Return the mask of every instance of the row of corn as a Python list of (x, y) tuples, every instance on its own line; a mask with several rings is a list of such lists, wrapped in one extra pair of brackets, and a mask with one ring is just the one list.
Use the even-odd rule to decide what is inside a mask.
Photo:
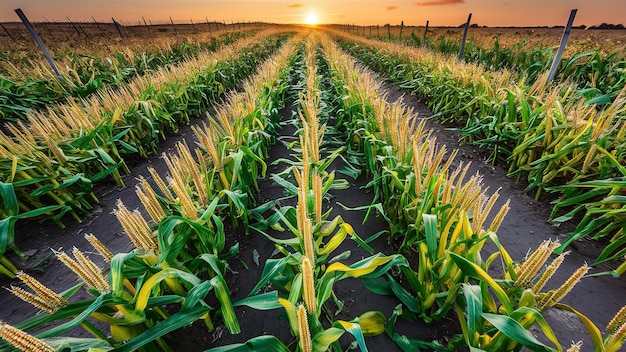
[[(403, 309), (426, 321), (442, 320), (452, 308), (457, 314), (463, 335), (461, 339), (451, 341), (452, 345), (473, 347), (488, 351), (513, 350), (525, 346), (535, 350), (550, 351), (554, 349), (538, 341), (529, 331), (533, 324), (538, 323), (545, 337), (560, 351), (561, 345), (540, 312), (550, 307), (573, 311), (587, 324), (588, 319), (570, 307), (559, 302), (589, 270), (585, 264), (556, 289), (544, 291), (544, 286), (563, 260), (563, 256), (556, 258), (548, 265), (549, 255), (559, 244), (548, 240), (520, 264), (514, 263), (495, 233), (508, 209), (508, 202), (502, 207), (486, 230), (483, 225), (497, 198), (497, 194), (487, 195), (479, 176), (467, 176), (467, 166), (452, 167), (455, 152), (447, 153), (445, 146), (437, 146), (434, 137), (416, 120), (416, 116), (399, 103), (388, 103), (379, 92), (379, 86), (371, 76), (358, 67), (354, 60), (329, 44), (326, 48), (338, 89), (337, 93), (345, 97), (344, 107), (348, 141), (354, 151), (362, 154), (365, 171), (372, 174), (370, 185), (390, 227), (392, 241), (399, 245), (399, 250), (416, 252), (419, 260), (408, 267), (401, 267), (402, 278), (388, 274), (386, 285), (372, 284), (376, 290), (395, 294), (404, 305)], [(604, 340), (595, 326), (589, 329), (596, 350), (617, 351), (622, 343), (626, 326), (608, 326), (608, 335)], [(486, 241), (492, 241), (499, 249), (485, 260), (481, 256), (481, 250)], [(503, 280), (496, 279), (488, 272), (499, 256)], [(400, 344), (410, 341), (396, 333), (392, 338)], [(623, 310), (616, 319), (623, 319)], [(412, 348), (420, 348), (416, 341)]]
[(0, 70), (4, 71), (0, 77), (0, 121), (15, 121), (19, 119), (25, 120), (32, 109), (40, 109), (52, 104), (61, 103), (69, 98), (82, 99), (100, 90), (117, 89), (135, 77), (150, 73), (160, 67), (177, 64), (182, 61), (196, 56), (203, 52), (212, 52), (239, 39), (253, 34), (252, 32), (241, 31), (225, 33), (219, 36), (207, 38), (206, 41), (196, 42), (167, 43), (150, 51), (143, 47), (133, 50), (126, 48), (122, 51), (107, 53), (101, 57), (97, 55), (71, 54), (56, 63), (61, 72), (62, 78), (56, 77), (47, 63), (39, 62), (32, 62), (26, 67), (19, 68), (9, 61), (0, 61)]
[[(115, 214), (134, 248), (128, 253), (112, 253), (92, 234), (85, 236), (110, 267), (104, 271), (80, 250), (74, 248), (71, 253), (55, 252), (57, 258), (80, 277), (82, 283), (61, 294), (55, 293), (28, 275), (17, 274), (23, 285), (10, 287), (14, 294), (41, 309), (42, 313), (15, 325), (1, 324), (0, 335), (5, 341), (24, 351), (58, 351), (68, 349), (75, 351), (133, 351), (138, 349), (149, 351), (172, 351), (163, 336), (199, 320), (203, 321), (210, 332), (217, 327), (213, 320), (219, 316), (230, 333), (237, 334), (240, 330), (234, 307), (244, 305), (257, 309), (272, 309), (280, 307), (276, 292), (258, 294), (237, 302), (232, 301), (226, 282), (226, 259), (237, 254), (238, 244), (227, 249), (224, 228), (226, 219), (246, 221), (254, 211), (253, 186), (258, 170), (265, 170), (264, 157), (270, 140), (266, 127), (279, 117), (278, 110), (283, 103), (287, 72), (301, 37), (292, 39), (260, 67), (257, 74), (245, 82), (243, 92), (229, 95), (223, 106), (201, 126), (193, 128), (197, 138), (197, 147), (191, 148), (184, 141), (177, 144), (176, 153), (163, 156), (168, 167), (168, 175), (161, 175), (150, 168), (150, 176), (141, 177), (136, 192), (144, 209), (129, 210), (121, 200), (116, 207)], [(94, 298), (70, 303), (70, 297), (83, 285)], [(61, 337), (79, 325), (92, 334), (93, 338)], [(23, 332), (52, 323), (34, 336)], [(205, 301), (210, 293), (218, 304), (210, 307)], [(3, 345), (2, 350), (10, 350), (9, 345)], [(102, 331), (103, 323), (110, 331)]]
[[(504, 69), (514, 71), (520, 80), (533, 83), (546, 71), (551, 67), (557, 37), (553, 38), (553, 44), (548, 44), (549, 35), (531, 30), (527, 33), (497, 32), (494, 37), (494, 30), (482, 31), (473, 28), (465, 46), (463, 59), (467, 62), (481, 65), (492, 71)], [(573, 81), (583, 90), (586, 97), (602, 104), (608, 104), (614, 99), (626, 82), (624, 71), (626, 63), (619, 47), (621, 43), (618, 33), (612, 38), (606, 38), (600, 49), (597, 42), (580, 33), (570, 39), (570, 43), (556, 73), (556, 79), (560, 81)], [(402, 42), (406, 45), (420, 47), (444, 54), (457, 57), (461, 46), (459, 35), (448, 31), (443, 33), (435, 29), (433, 34), (426, 33), (418, 35), (413, 31), (408, 35), (403, 36), (394, 30), (384, 39)], [(364, 31), (360, 33), (356, 34), (367, 35)], [(371, 33), (368, 37), (374, 37)], [(376, 38), (380, 38), (379, 33)]]
[[(560, 197), (553, 210), (552, 219), (558, 223), (581, 218), (575, 232), (557, 251), (561, 252), (572, 241), (583, 236), (612, 238), (609, 243), (597, 259), (596, 263), (622, 258), (626, 252), (626, 237), (622, 234), (625, 223), (622, 214), (626, 206), (622, 193), (626, 172), (623, 163), (625, 155), (624, 134), (626, 130), (624, 115), (626, 111), (626, 90), (622, 89), (609, 104), (597, 104), (593, 97), (585, 98), (588, 90), (567, 82), (556, 84), (547, 83), (547, 74), (543, 74), (531, 85), (516, 82), (513, 74), (508, 71), (492, 72), (471, 64), (459, 64), (454, 59), (422, 49), (414, 49), (399, 45), (346, 37), (342, 43), (372, 68), (391, 78), (401, 86), (427, 98), (429, 106), (438, 118), (445, 122), (463, 126), (461, 133), (468, 141), (491, 150), (493, 161), (507, 161), (511, 175), (517, 177), (528, 176), (528, 190), (534, 190), (538, 198), (545, 189)], [(620, 276), (626, 269), (625, 264), (612, 273)]]
[[(593, 323), (572, 308), (559, 302), (588, 270), (585, 265), (557, 289), (542, 290), (565, 256), (549, 261), (549, 255), (558, 244), (547, 240), (520, 264), (514, 264), (494, 232), (506, 209), (506, 205), (486, 231), (482, 226), (496, 196), (487, 196), (477, 176), (465, 184), (462, 165), (452, 171), (453, 162), (402, 104), (385, 102), (375, 81), (325, 36), (312, 36), (307, 43), (304, 56), (306, 88), (299, 96), (298, 141), (290, 144), (300, 153), (283, 174), (297, 198), (296, 206), (277, 209), (273, 228), (287, 227), (293, 238), (275, 239), (280, 258), (266, 260), (264, 273), (248, 298), (233, 303), (224, 284), (224, 259), (237, 253), (236, 245), (226, 250), (222, 222), (227, 213), (248, 227), (268, 207), (255, 205), (250, 193), (256, 188), (256, 171), (264, 169), (267, 144), (270, 139), (263, 127), (275, 128), (276, 108), (284, 96), (286, 67), (300, 39), (294, 39), (278, 59), (261, 69), (255, 84), (246, 85), (242, 94), (231, 97), (223, 110), (218, 111), (205, 127), (195, 129), (199, 147), (194, 153), (183, 143), (178, 145), (176, 155), (166, 156), (169, 172), (167, 177), (151, 172), (152, 183), (142, 179), (137, 191), (150, 220), (120, 204), (115, 212), (136, 249), (129, 253), (110, 254), (94, 237), (88, 237), (96, 249), (111, 262), (110, 278), (104, 277), (90, 260), (77, 249), (70, 255), (60, 252), (56, 256), (78, 272), (97, 298), (74, 304), (52, 295), (26, 275), (19, 276), (32, 290), (13, 288), (14, 293), (33, 302), (52, 302), (38, 307), (58, 311), (25, 321), (17, 327), (29, 329), (52, 320), (73, 317), (69, 322), (40, 334), (37, 341), (4, 323), (0, 328), (3, 339), (17, 343), (22, 350), (94, 349), (128, 351), (143, 347), (149, 350), (170, 350), (161, 336), (201, 318), (210, 330), (215, 327), (214, 317), (220, 315), (231, 334), (239, 331), (232, 307), (245, 304), (255, 309), (285, 308), (291, 333), (297, 338), (299, 351), (341, 349), (337, 341), (347, 330), (362, 350), (366, 350), (365, 336), (387, 333), (403, 349), (433, 348), (440, 351), (465, 346), (489, 351), (517, 350), (522, 345), (538, 351), (563, 350), (541, 313), (544, 309), (555, 308), (571, 311), (588, 325), (597, 351), (618, 351), (624, 341), (626, 308), (619, 312), (607, 328), (609, 334), (604, 340)], [(372, 205), (389, 221), (391, 240), (405, 251), (417, 251), (417, 263), (410, 262), (402, 255), (376, 254), (340, 217), (330, 218), (331, 211), (323, 209), (328, 190), (337, 185), (329, 166), (338, 153), (325, 135), (332, 123), (347, 135), (348, 154), (359, 157), (381, 204)], [(337, 281), (357, 277), (374, 292), (397, 296), (401, 303), (388, 318), (379, 312), (368, 312), (350, 321), (338, 320), (327, 321), (343, 304), (332, 288)], [(463, 334), (446, 346), (404, 337), (393, 330), (397, 318), (441, 320), (453, 309), (457, 314)], [(290, 350), (281, 341), (268, 334), (234, 346), (222, 346), (213, 351), (242, 350)], [(323, 109), (335, 103), (324, 100), (319, 76), (331, 74), (344, 112), (333, 118)], [(333, 253), (348, 236), (373, 255), (347, 265), (349, 253)], [(50, 339), (79, 324), (96, 336), (93, 340)], [(555, 348), (542, 344), (528, 331), (536, 322)], [(89, 316), (111, 325), (110, 338), (84, 319)], [(496, 244), (498, 251), (483, 261), (479, 251), (488, 239)], [(503, 280), (497, 280), (487, 272), (499, 255)], [(206, 305), (203, 300), (212, 289), (220, 306), (216, 311)], [(162, 310), (162, 304), (180, 303), (180, 310), (172, 314)], [(319, 41), (327, 66), (313, 57)], [(270, 282), (278, 291), (256, 294)], [(257, 99), (247, 92), (261, 92)], [(398, 230), (407, 229), (406, 239)], [(273, 87), (264, 82), (279, 82)], [(393, 184), (384, 190), (384, 182)], [(271, 69), (274, 75), (262, 74)]]
[(19, 219), (45, 215), (60, 223), (60, 217), (69, 213), (78, 220), (89, 212), (92, 203), (97, 201), (93, 193), (93, 183), (111, 175), (119, 185), (124, 185), (118, 169), (128, 170), (124, 162), (124, 156), (138, 154), (144, 157), (157, 151), (157, 144), (169, 133), (177, 131), (179, 124), (188, 124), (190, 116), (198, 116), (227, 89), (233, 88), (243, 78), (255, 70), (257, 61), (269, 55), (284, 41), (288, 33), (266, 31), (249, 38), (241, 39), (214, 53), (205, 53), (185, 61), (178, 66), (161, 68), (152, 74), (136, 78), (118, 90), (103, 91), (83, 101), (75, 101), (30, 114), (27, 122), (7, 125), (8, 134), (0, 133), (0, 167), (2, 200), (0, 230), (3, 240), (0, 244), (0, 255), (12, 246), (15, 222)]

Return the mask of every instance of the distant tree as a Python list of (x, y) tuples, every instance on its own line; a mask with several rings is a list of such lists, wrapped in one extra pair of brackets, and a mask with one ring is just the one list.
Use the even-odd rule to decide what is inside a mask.
[(614, 24), (602, 23), (602, 24), (589, 27), (589, 29), (624, 29), (624, 25), (622, 24)]

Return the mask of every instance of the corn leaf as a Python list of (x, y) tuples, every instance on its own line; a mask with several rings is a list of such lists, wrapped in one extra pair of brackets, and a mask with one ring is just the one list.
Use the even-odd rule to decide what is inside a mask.
[(353, 335), (357, 344), (362, 352), (367, 352), (368, 350), (366, 346), (363, 333), (361, 328), (359, 324), (345, 321), (341, 320), (338, 320), (333, 323), (333, 327), (341, 328)]
[(291, 352), (289, 348), (282, 342), (275, 337), (270, 335), (264, 335), (253, 338), (242, 344), (233, 344), (226, 346), (215, 347), (205, 351), (206, 352)]
[(540, 351), (551, 352), (556, 350), (543, 344), (539, 341), (527, 330), (515, 320), (508, 316), (489, 313), (483, 313), (482, 315), (484, 319), (488, 321), (496, 328), (509, 338), (525, 346), (530, 348), (534, 351)]
[(464, 273), (468, 276), (485, 281), (492, 289), (504, 307), (507, 312), (513, 312), (512, 305), (508, 296), (502, 288), (490, 275), (477, 265), (458, 255), (454, 253), (448, 253), (454, 261)]
[(138, 348), (145, 345), (166, 334), (191, 324), (209, 312), (210, 308), (207, 306), (202, 306), (198, 305), (188, 309), (182, 310), (172, 315), (165, 320), (159, 322), (135, 338), (123, 345), (112, 350), (116, 352), (129, 352), (134, 351)]
[(574, 313), (578, 317), (585, 327), (591, 338), (594, 346), (595, 351), (600, 352), (605, 352), (605, 350), (602, 335), (600, 331), (596, 325), (587, 317), (572, 307), (568, 305), (561, 303), (556, 303), (553, 308), (562, 309)]
[(316, 334), (312, 339), (313, 351), (318, 352), (325, 352), (331, 350), (330, 345), (335, 342), (345, 333), (344, 329), (333, 327), (327, 329)]

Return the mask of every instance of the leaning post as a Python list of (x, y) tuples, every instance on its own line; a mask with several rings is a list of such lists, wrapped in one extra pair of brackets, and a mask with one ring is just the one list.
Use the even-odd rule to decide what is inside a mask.
[(121, 38), (122, 36), (123, 38), (123, 35), (120, 27), (116, 20), (112, 17), (112, 20), (114, 25), (118, 32)]
[(212, 32), (210, 23), (208, 19), (208, 16), (205, 16), (205, 18), (209, 31), (210, 35)]
[(92, 17), (93, 22), (96, 24), (97, 29), (98, 29), (101, 33), (102, 29), (99, 25), (99, 24), (93, 16)]
[(458, 62), (461, 62), (463, 59), (464, 52), (467, 35), (471, 21), (472, 13), (470, 13), (466, 22), (463, 36), (460, 48), (459, 56), (458, 57)]
[(176, 36), (178, 37), (178, 32), (176, 26), (175, 26), (171, 16), (169, 17), (170, 19), (170, 21), (174, 30)]
[(547, 81), (549, 82), (553, 80), (555, 76), (561, 61), (562, 56), (570, 34), (574, 19), (577, 13), (577, 9), (572, 9), (570, 15), (569, 19), (564, 31), (560, 44), (549, 72)]
[(11, 39), (13, 41), (15, 41), (15, 39), (12, 35), (6, 28), (2, 23), (0, 23), (0, 27), (2, 27), (2, 28)]
[(151, 33), (150, 27), (148, 25), (143, 15), (142, 18), (144, 25), (146, 28), (149, 34), (150, 33)]
[(71, 24), (71, 25), (79, 36), (81, 33), (76, 25), (70, 18), (66, 16), (66, 18), (69, 24)]
[(51, 66), (57, 77), (63, 80), (64, 79), (47, 49), (41, 39), (35, 31), (30, 22), (26, 16), (20, 8), (14, 10), (20, 19), (26, 27), (28, 31), (44, 54), (44, 55)]

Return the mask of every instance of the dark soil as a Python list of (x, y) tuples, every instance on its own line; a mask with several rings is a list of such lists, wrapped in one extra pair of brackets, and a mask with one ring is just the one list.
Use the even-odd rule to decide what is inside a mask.
[[(111, 182), (98, 184), (96, 193), (101, 202), (94, 207), (92, 217), (79, 224), (66, 220), (66, 229), (61, 229), (50, 223), (22, 222), (17, 225), (16, 244), (30, 255), (29, 260), (22, 260), (11, 253), (7, 256), (17, 265), (59, 293), (75, 284), (78, 280), (66, 267), (52, 257), (50, 248), (70, 250), (74, 246), (88, 253), (97, 262), (102, 263), (83, 237), (87, 233), (93, 233), (114, 252), (128, 252), (132, 247), (112, 212), (118, 199), (122, 199), (129, 209), (141, 208), (134, 187), (138, 175), (150, 176), (146, 167), (153, 167), (162, 175), (166, 173), (165, 164), (159, 156), (146, 160), (141, 160), (132, 165), (132, 173), (123, 177), (127, 187), (121, 188)], [(479, 172), (492, 191), (500, 189), (501, 197), (494, 209), (507, 200), (511, 199), (511, 210), (498, 231), (499, 238), (514, 260), (522, 260), (528, 251), (535, 248), (545, 239), (564, 239), (572, 229), (567, 224), (557, 228), (546, 222), (552, 206), (546, 202), (537, 202), (524, 192), (525, 184), (517, 184), (506, 176), (506, 171), (487, 162), (484, 151), (461, 144), (460, 137), (455, 131), (428, 119), (428, 127), (435, 131), (439, 142), (447, 145), (450, 149), (459, 148), (457, 162), (472, 162), (472, 173)], [(259, 311), (248, 308), (236, 308), (242, 333), (232, 336), (222, 326), (209, 333), (202, 324), (195, 324), (172, 334), (167, 341), (175, 351), (201, 351), (211, 347), (245, 341), (259, 335), (270, 334), (295, 347), (295, 339), (291, 337), (287, 320), (279, 310)], [(619, 309), (625, 304), (626, 280), (603, 276), (584, 278), (563, 301), (586, 315), (602, 329)], [(240, 253), (228, 262), (231, 272), (227, 277), (234, 301), (246, 297), (261, 276), (263, 264), (274, 252), (274, 244), (263, 236), (256, 233), (246, 235), (233, 230), (229, 241), (240, 242)], [(366, 238), (384, 228), (384, 224), (372, 215), (362, 224), (365, 212), (344, 211), (336, 202), (352, 207), (370, 204), (373, 196), (362, 189), (367, 180), (361, 176), (358, 180), (349, 179), (350, 189), (342, 191), (331, 191), (333, 197), (324, 204), (334, 209), (331, 216), (340, 215), (353, 226), (360, 238)], [(368, 310), (381, 310), (388, 318), (399, 301), (393, 297), (378, 296), (366, 290), (358, 279), (346, 279), (335, 285), (335, 292), (345, 305), (335, 318), (349, 320)], [(437, 324), (421, 324), (398, 322), (398, 332), (412, 338), (445, 341), (460, 331), (457, 319), (453, 316)], [(549, 309), (545, 313), (560, 342), (566, 347), (570, 341), (584, 340), (584, 350), (591, 350), (592, 345), (583, 327), (575, 316)], [(591, 263), (601, 248), (597, 242), (579, 241), (571, 246), (572, 252), (550, 282), (556, 286), (565, 281), (574, 270), (586, 262)], [(0, 320), (10, 323), (16, 323), (34, 314), (38, 311), (4, 290), (0, 295)], [(284, 198), (282, 188), (268, 179), (261, 181), (260, 199), (281, 199), (281, 204), (295, 205), (295, 199)], [(385, 335), (367, 339), (368, 348), (372, 351), (397, 351), (401, 350)], [(182, 127), (180, 132), (163, 143), (161, 152), (171, 152), (177, 142), (184, 139), (191, 145), (193, 138), (190, 127)], [(403, 102), (414, 108), (419, 118), (427, 118), (431, 114), (418, 99), (407, 95)], [(353, 262), (370, 255), (350, 241), (346, 241), (346, 247), (341, 247), (336, 253), (349, 249), (352, 253), (348, 262)], [(270, 160), (289, 156), (289, 151), (279, 141), (271, 150)], [(389, 255), (395, 252), (382, 237), (371, 244), (375, 250)], [(403, 96), (403, 92), (391, 86), (386, 86), (391, 101)], [(289, 139), (294, 130), (292, 126), (286, 125), (281, 132), (281, 139)], [(283, 171), (285, 164), (269, 166), (268, 174)], [(7, 287), (14, 282), (5, 277), (0, 277), (0, 285)], [(592, 269), (592, 273), (612, 269), (603, 265)], [(85, 331), (76, 331), (75, 336), (88, 336)], [(259, 256), (259, 266), (254, 262), (255, 250)], [(348, 346), (351, 340), (341, 339), (343, 346)], [(282, 111), (290, 117), (292, 110), (288, 108)], [(81, 289), (82, 296), (88, 295)]]

